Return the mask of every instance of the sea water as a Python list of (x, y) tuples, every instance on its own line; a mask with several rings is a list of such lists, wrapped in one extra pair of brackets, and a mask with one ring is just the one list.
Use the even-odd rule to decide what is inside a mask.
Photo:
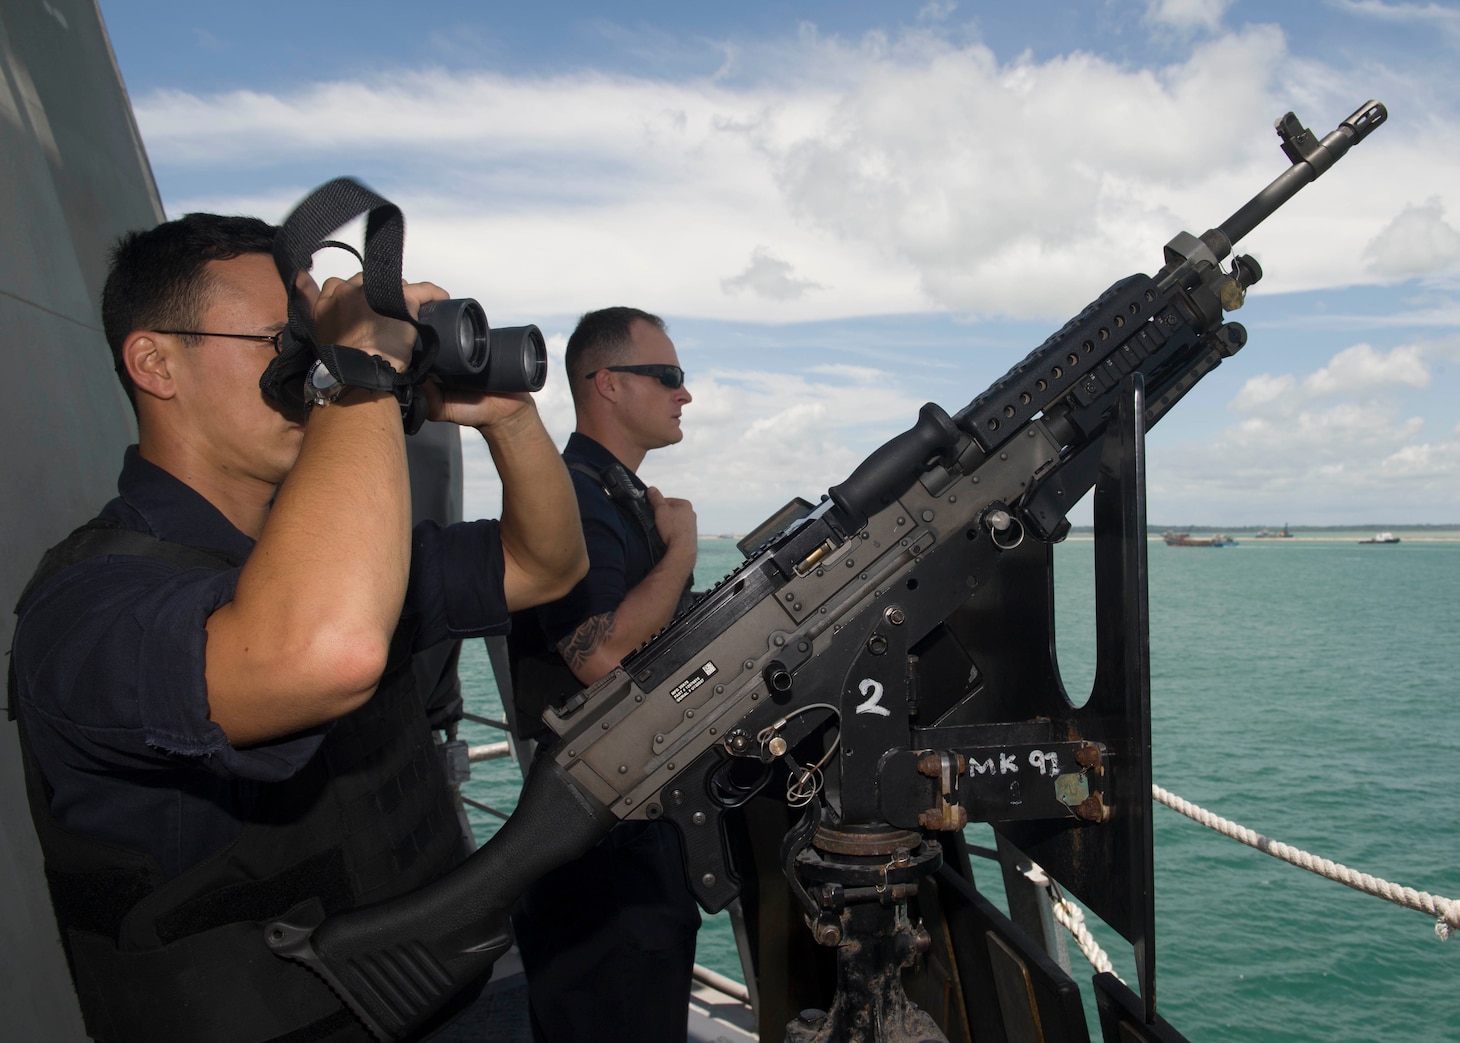
[[(1399, 545), (1362, 545), (1375, 531), (1293, 530), (1294, 538), (1257, 539), (1236, 530), (1237, 547), (1166, 547), (1158, 537), (1149, 543), (1154, 778), (1157, 784), (1227, 819), (1358, 871), (1450, 899), (1460, 895), (1460, 531), (1394, 529)], [(1194, 1043), (1240, 1043), (1318, 1039), (1336, 1043), (1460, 1041), (1460, 937), (1440, 942), (1428, 917), (1280, 862), (1158, 805), (1154, 807), (1158, 1011)], [(1065, 686), (1080, 702), (1094, 675), (1093, 541), (1078, 532), (1056, 549), (1057, 644)], [(510, 760), (475, 764), (466, 794), (505, 813), (514, 805), (520, 774)], [(481, 641), (463, 648), (462, 679), (471, 712), (500, 720), (500, 703)], [(697, 962), (736, 979), (744, 979), (727, 919), (706, 915)], [(708, 587), (741, 561), (732, 539), (704, 539), (696, 571), (699, 588)], [(1130, 946), (1087, 912), (1087, 921), (1121, 977), (1136, 986)], [(977, 881), (999, 905), (1003, 896), (995, 866), (975, 861)], [(493, 834), (499, 820), (473, 809), (472, 824), (479, 842)], [(1087, 998), (1090, 969), (1072, 942), (1070, 960)], [(499, 740), (492, 729), (468, 723), (462, 735), (474, 744)], [(987, 825), (967, 830), (973, 843), (992, 845)]]

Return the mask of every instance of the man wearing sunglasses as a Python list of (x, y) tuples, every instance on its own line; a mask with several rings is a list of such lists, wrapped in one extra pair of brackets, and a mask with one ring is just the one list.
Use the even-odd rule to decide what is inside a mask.
[[(490, 445), (503, 485), (503, 520), (413, 527), (401, 410), (392, 394), (351, 386), (316, 402), (306, 414), (265, 398), (259, 386), (287, 320), (287, 293), (272, 256), (275, 228), (257, 219), (195, 214), (122, 238), (103, 290), (103, 319), (116, 370), (137, 414), (138, 444), (127, 449), (116, 497), (89, 526), (51, 551), (21, 602), (12, 659), (12, 708), (17, 712), (33, 819), (42, 844), (54, 908), (89, 1035), (115, 1043), (169, 1040), (370, 1042), (372, 1035), (311, 970), (267, 951), (259, 923), (290, 915), (314, 918), (397, 896), (442, 876), (464, 858), (462, 835), (412, 664), (414, 652), (453, 637), (505, 632), (512, 611), (562, 596), (587, 569), (570, 480), (529, 396), (427, 392), (431, 418), (476, 427)], [(303, 279), (321, 341), (367, 350), (398, 371), (411, 360), (416, 330), (370, 310), (359, 281)], [(410, 308), (446, 296), (439, 287), (419, 282), (402, 288)]]
[[(563, 454), (573, 480), (590, 560), (589, 575), (559, 601), (514, 616), (510, 645), (520, 735), (546, 740), (540, 717), (545, 705), (558, 703), (612, 671), (624, 657), (666, 625), (687, 598), (697, 553), (697, 521), (690, 503), (645, 486), (635, 474), (648, 453), (682, 441), (681, 412), (691, 399), (675, 349), (660, 318), (637, 309), (617, 307), (584, 314), (568, 343), (565, 360), (576, 412), (576, 427)], [(574, 1043), (581, 1040), (668, 1043), (684, 1040), (699, 911), (687, 888), (677, 832), (668, 823), (622, 823), (598, 847), (535, 883), (513, 917), (527, 978), (534, 1037), (537, 1043)]]

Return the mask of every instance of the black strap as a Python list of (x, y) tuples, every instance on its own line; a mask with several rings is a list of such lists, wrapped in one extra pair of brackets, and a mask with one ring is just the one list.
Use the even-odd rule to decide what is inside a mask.
[(182, 568), (231, 568), (241, 566), (242, 560), (224, 551), (195, 548), (124, 528), (120, 523), (109, 519), (95, 518), (74, 530), (67, 538), (48, 550), (43, 557), (36, 571), (18, 599), (15, 609), (17, 614), (25, 602), (41, 584), (66, 567), (97, 556), (118, 555), (146, 557), (164, 561)]
[[(123, 917), (161, 882), (161, 870), (149, 856), (94, 839), (83, 839), (62, 828), (50, 812), (51, 788), (34, 759), (23, 722), (16, 718), (16, 672), (12, 653), (7, 684), (7, 714), (17, 725), (25, 788), (34, 826), (46, 855), (46, 877), (62, 930), (62, 940), (90, 1035), (107, 1040), (208, 1039), (223, 1043), (293, 1043), (364, 1038), (354, 1019), (323, 982), (278, 960), (258, 940), (259, 927), (250, 919), (210, 926), (179, 938), (165, 937), (162, 948), (123, 952), (115, 941)], [(122, 527), (119, 522), (98, 518), (87, 522), (47, 552), (16, 604), (17, 614), (44, 583), (72, 564), (105, 555), (137, 556), (165, 562), (181, 569), (204, 568), (218, 570), (242, 566), (242, 559), (225, 551), (189, 547)], [(248, 963), (249, 981), (267, 980), (271, 1003), (260, 1007), (257, 990), (214, 988), (201, 998), (198, 983), (222, 979), (223, 970), (238, 973), (240, 959)], [(282, 885), (278, 877), (221, 896), (235, 904), (265, 896)], [(210, 924), (226, 919), (233, 909), (197, 909), (195, 904), (179, 908), (179, 915), (211, 913)], [(104, 847), (115, 864), (99, 872), (90, 866), (95, 850)], [(178, 983), (178, 990), (159, 1003), (161, 983)], [(298, 874), (312, 868), (305, 864), (290, 871)]]
[(307, 300), (295, 284), (296, 275), (309, 268), (314, 252), (327, 242), (330, 234), (357, 216), (368, 212), (363, 263), (365, 291), (370, 307), (381, 315), (413, 323), (404, 298), (401, 281), (405, 223), (399, 208), (352, 178), (337, 178), (312, 191), (287, 217), (274, 238), (274, 261), (289, 293), (289, 330), (314, 338), (314, 323)]
[[(94, 557), (112, 555), (145, 557), (170, 563), (181, 569), (200, 568), (222, 569), (240, 567), (243, 560), (225, 551), (190, 547), (125, 528), (117, 521), (95, 518), (74, 530), (68, 537), (47, 551), (17, 601), (14, 610), (18, 615), (26, 602), (45, 582), (65, 568)], [(7, 686), (7, 719), (16, 720), (14, 665), (12, 653)]]
[[(273, 251), (276, 266), (288, 292), (288, 322), (280, 352), (261, 375), (260, 386), (267, 396), (299, 410), (305, 407), (303, 380), (315, 358), (324, 363), (336, 380), (347, 386), (391, 391), (399, 400), (407, 432), (414, 433), (425, 420), (425, 397), (415, 393), (434, 361), (439, 347), (434, 330), (411, 317), (402, 288), (404, 219), (399, 208), (352, 178), (337, 178), (317, 188), (294, 208), (276, 234)], [(421, 338), (409, 368), (397, 374), (365, 352), (341, 345), (319, 345), (309, 301), (295, 283), (297, 275), (311, 266), (313, 253), (321, 247), (341, 245), (327, 236), (360, 215), (368, 213), (362, 266), (365, 295), (370, 307), (380, 315), (410, 323)]]
[[(649, 550), (651, 566), (657, 565), (667, 550), (665, 542), (659, 532), (645, 492), (633, 481), (627, 468), (617, 461), (602, 471), (580, 461), (572, 461), (567, 463), (570, 469), (594, 478), (616, 506), (636, 524), (644, 536)], [(694, 601), (692, 573), (682, 591), (675, 611), (676, 615), (688, 608)]]
[[(265, 1040), (324, 1040), (344, 1032), (347, 1038), (360, 1039), (366, 1036), (324, 981), (278, 959), (262, 943), (259, 925), (242, 921), (184, 938), (157, 949), (124, 952), (108, 939), (88, 932), (69, 933), (75, 984), (89, 1033), (100, 1039), (140, 1043), (152, 1040), (207, 1040), (216, 1043), (258, 1043)], [(228, 988), (226, 981), (246, 982), (248, 987)], [(260, 1002), (259, 990), (268, 991), (268, 1002)]]
[(399, 380), (399, 374), (379, 356), (371, 355), (356, 349), (335, 345), (317, 345), (316, 352), (320, 360), (342, 386), (395, 393)]
[(656, 526), (652, 508), (648, 505), (646, 493), (633, 481), (627, 468), (617, 461), (602, 470), (582, 461), (569, 461), (569, 469), (585, 475), (596, 481), (619, 510), (635, 524), (644, 536), (650, 553), (651, 566), (657, 564), (666, 551), (666, 546)]
[[(278, 960), (258, 941), (259, 927), (252, 921), (225, 923), (176, 939), (166, 938), (160, 948), (122, 951), (115, 941), (122, 918), (160, 882), (160, 871), (149, 857), (95, 840), (83, 841), (59, 826), (49, 810), (51, 790), (32, 755), (23, 722), (18, 722), (24, 780), (33, 823), (46, 854), (46, 877), (62, 931), (62, 941), (89, 1034), (107, 1040), (207, 1039), (219, 1043), (294, 1043), (330, 1039), (354, 1027), (354, 1019), (321, 981)], [(87, 850), (106, 845), (117, 865), (102, 872), (75, 871)], [(225, 974), (254, 982), (251, 991), (219, 985)], [(260, 1006), (257, 994), (259, 976), (267, 981), (272, 1002)], [(316, 921), (324, 916), (316, 901), (308, 907)], [(211, 987), (206, 997), (199, 995), (200, 984)]]

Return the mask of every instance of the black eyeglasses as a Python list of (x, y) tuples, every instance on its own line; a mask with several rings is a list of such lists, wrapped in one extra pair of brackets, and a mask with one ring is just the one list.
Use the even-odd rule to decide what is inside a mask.
[(608, 366), (588, 373), (584, 376), (590, 379), (601, 371), (625, 372), (654, 377), (668, 389), (677, 389), (684, 385), (685, 373), (680, 367), (666, 364), (642, 364), (640, 365), (624, 365)]
[(246, 339), (260, 341), (271, 341), (275, 355), (280, 353), (282, 345), (282, 338), (286, 331), (281, 330), (272, 334), (246, 334), (172, 330), (158, 330), (154, 332), (170, 335), (181, 336), (210, 337), (218, 337), (234, 339)]

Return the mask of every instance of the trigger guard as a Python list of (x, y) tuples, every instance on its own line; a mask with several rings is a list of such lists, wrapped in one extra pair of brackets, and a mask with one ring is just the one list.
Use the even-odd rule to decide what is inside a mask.
[(761, 772), (751, 785), (742, 785), (731, 779), (730, 774), (738, 765), (747, 763), (744, 759), (734, 758), (725, 761), (716, 767), (707, 780), (708, 796), (723, 809), (740, 808), (762, 790), (770, 779), (773, 772), (773, 763), (761, 762)]

